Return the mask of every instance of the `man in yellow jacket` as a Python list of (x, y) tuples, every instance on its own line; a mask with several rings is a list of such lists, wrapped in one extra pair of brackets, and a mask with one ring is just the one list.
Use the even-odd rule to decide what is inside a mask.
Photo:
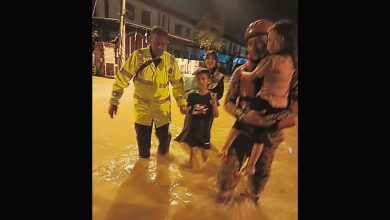
[(112, 88), (112, 95), (110, 99), (109, 114), (111, 118), (117, 113), (119, 100), (123, 93), (124, 88), (129, 87), (129, 81), (133, 78), (134, 84), (135, 127), (138, 145), (139, 156), (143, 158), (150, 158), (151, 136), (153, 123), (154, 123), (157, 136), (159, 140), (158, 151), (160, 155), (166, 155), (169, 151), (169, 147), (171, 136), (168, 130), (171, 119), (171, 108), (169, 84), (171, 84), (173, 94), (182, 114), (186, 114), (186, 102), (184, 98), (184, 88), (182, 76), (174, 57), (166, 52), (168, 41), (168, 32), (161, 27), (157, 26), (152, 29), (150, 46), (134, 51), (130, 56), (120, 71), (115, 74), (115, 81)]

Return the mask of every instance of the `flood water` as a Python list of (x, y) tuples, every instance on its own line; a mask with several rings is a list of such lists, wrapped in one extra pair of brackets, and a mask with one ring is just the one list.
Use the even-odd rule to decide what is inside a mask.
[[(298, 220), (298, 123), (293, 127), (284, 130), (285, 141), (278, 146), (272, 166), (271, 176), (261, 196), (261, 202), (257, 207), (249, 202), (237, 204), (232, 207), (223, 206), (215, 202), (217, 172), (220, 166), (220, 159), (217, 154), (234, 122), (234, 118), (229, 115), (220, 105), (219, 110), (220, 116), (214, 120), (211, 136), (212, 148), (209, 153), (210, 161), (206, 164), (199, 164), (202, 168), (197, 171), (188, 170), (189, 147), (184, 144), (171, 141), (169, 158), (158, 158), (156, 153), (158, 142), (153, 130), (151, 154), (150, 159), (139, 159), (134, 126), (134, 109), (132, 101), (133, 91), (133, 83), (128, 87), (121, 99), (117, 115), (112, 120), (108, 114), (108, 101), (110, 97), (113, 79), (93, 77), (93, 162), (92, 166), (93, 190), (93, 220), (125, 220), (129, 219), (172, 220), (197, 220), (216, 219), (249, 220), (253, 219), (276, 220)], [(172, 121), (170, 125), (170, 130), (173, 138), (179, 134), (183, 126), (184, 118), (177, 107), (176, 102), (172, 100)], [(241, 178), (237, 191), (243, 190), (245, 186), (245, 179)], [(229, 86), (229, 82), (225, 79), (225, 93)]]

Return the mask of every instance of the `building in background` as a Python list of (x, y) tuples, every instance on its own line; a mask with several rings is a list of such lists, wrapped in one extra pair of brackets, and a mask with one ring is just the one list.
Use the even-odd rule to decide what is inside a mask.
[[(170, 44), (166, 50), (178, 58), (194, 60), (202, 60), (204, 52), (199, 47), (199, 43), (195, 40), (197, 32), (196, 28), (197, 20), (158, 2), (153, 0), (126, 0), (126, 23), (125, 56), (126, 60), (133, 51), (148, 45), (150, 40), (150, 32), (153, 27), (157, 25), (161, 26), (168, 31)], [(92, 18), (93, 26), (99, 36), (99, 40), (108, 43), (112, 43), (118, 46), (119, 39), (119, 29), (121, 5), (121, 0), (96, 0), (92, 2), (93, 4), (93, 14)], [(229, 63), (234, 57), (239, 56), (245, 57), (245, 47), (231, 40), (227, 36), (223, 36), (225, 46), (220, 54), (225, 55), (221, 57), (220, 61), (224, 69), (230, 70)], [(98, 48), (96, 43), (95, 50), (95, 57), (94, 62), (97, 67), (103, 59), (96, 52), (96, 50), (102, 50), (102, 45)], [(114, 75), (110, 67), (110, 72), (101, 73), (106, 70), (101, 67), (99, 75), (106, 76)], [(116, 46), (115, 51), (115, 70), (118, 62), (118, 49)], [(99, 66), (107, 66), (103, 64)]]

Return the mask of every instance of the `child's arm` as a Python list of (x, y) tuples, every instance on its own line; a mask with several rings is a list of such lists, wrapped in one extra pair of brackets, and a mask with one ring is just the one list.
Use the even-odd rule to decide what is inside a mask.
[(257, 78), (263, 78), (272, 66), (272, 61), (270, 57), (264, 57), (257, 66), (252, 72), (242, 71), (241, 78), (252, 80), (256, 79)]
[(224, 145), (221, 150), (220, 150), (218, 154), (221, 156), (225, 156), (227, 153), (229, 149), (232, 144), (233, 140), (239, 135), (239, 130), (238, 130), (234, 127), (233, 126), (229, 133), (227, 137)]
[(218, 108), (217, 96), (216, 93), (211, 93), (211, 98), (210, 102), (212, 106), (213, 111), (213, 115), (216, 119), (219, 115)]
[(247, 174), (252, 175), (254, 175), (255, 171), (255, 165), (261, 154), (264, 144), (259, 144), (255, 143), (253, 147), (249, 161), (247, 167)]

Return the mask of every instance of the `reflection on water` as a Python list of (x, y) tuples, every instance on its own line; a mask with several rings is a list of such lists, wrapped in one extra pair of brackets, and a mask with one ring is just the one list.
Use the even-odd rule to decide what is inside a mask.
[[(272, 166), (271, 176), (261, 198), (261, 204), (257, 207), (247, 201), (236, 205), (232, 208), (220, 205), (215, 202), (216, 188), (216, 177), (220, 164), (220, 160), (217, 156), (217, 150), (221, 147), (234, 121), (220, 106), (220, 117), (215, 119), (211, 133), (212, 145), (209, 162), (197, 172), (188, 170), (189, 147), (184, 144), (171, 141), (169, 158), (160, 158), (156, 156), (158, 141), (153, 133), (152, 138), (151, 159), (139, 159), (133, 121), (133, 107), (131, 102), (132, 92), (132, 85), (125, 90), (117, 117), (113, 120), (107, 116), (107, 103), (110, 92), (112, 80), (94, 77), (93, 82), (93, 216), (93, 220), (158, 219), (180, 220), (217, 219), (285, 219), (292, 220), (297, 219), (297, 163), (298, 157), (297, 134), (297, 127), (290, 128), (284, 132), (286, 140), (277, 149), (274, 162)], [(174, 137), (180, 133), (184, 120), (184, 116), (180, 114), (173, 102), (172, 107), (172, 122), (169, 129)], [(237, 188), (237, 192), (245, 190), (245, 182), (242, 177)], [(226, 89), (229, 84), (225, 84)]]

